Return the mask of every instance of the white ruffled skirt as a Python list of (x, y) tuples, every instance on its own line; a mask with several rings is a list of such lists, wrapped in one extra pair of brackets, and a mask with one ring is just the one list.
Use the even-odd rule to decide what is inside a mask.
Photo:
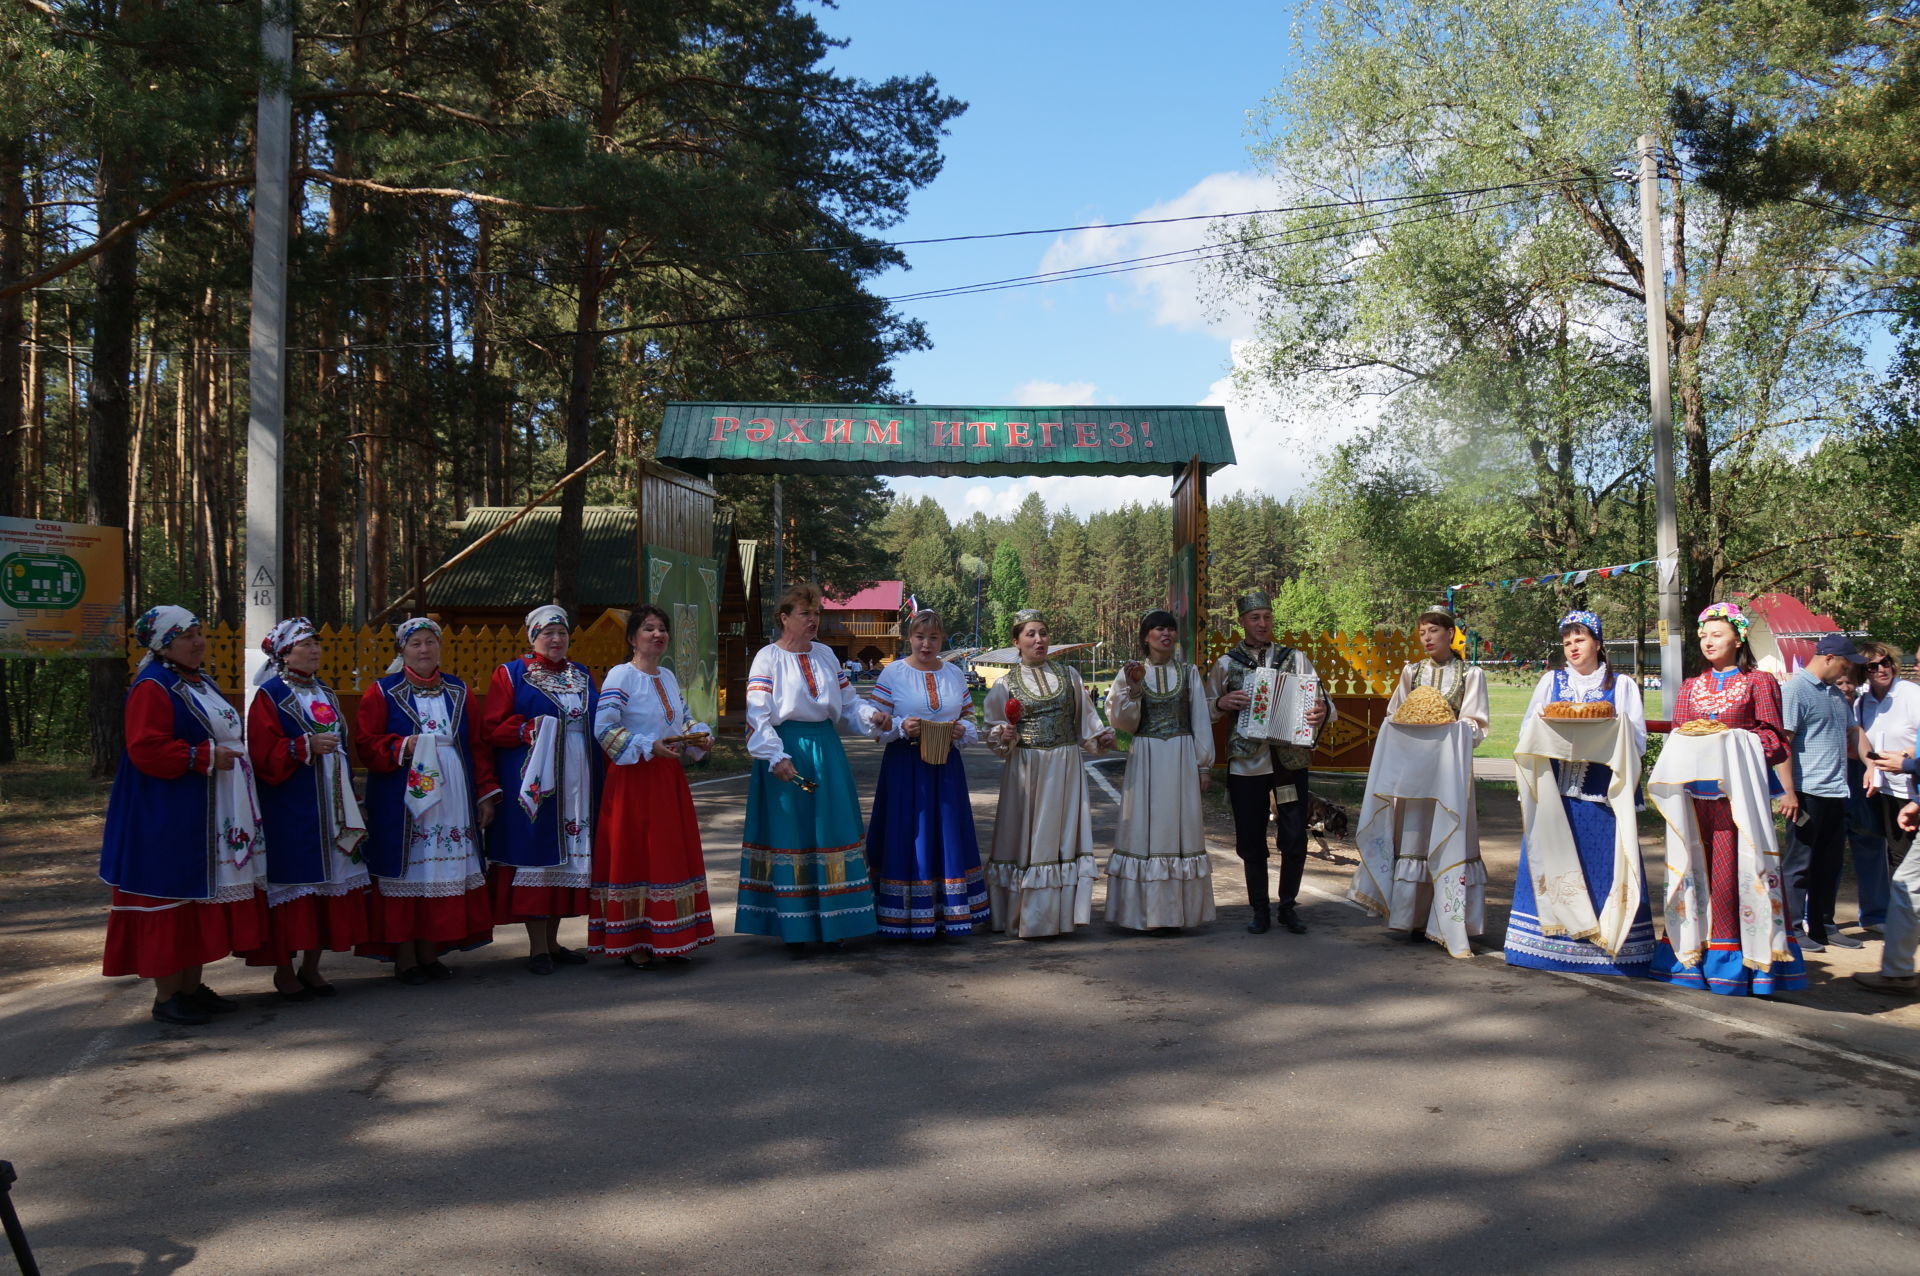
[(1015, 748), (1004, 766), (992, 848), (985, 869), (994, 929), (1029, 938), (1065, 933), (1090, 922), (1093, 885), (1097, 872), (1082, 749), (1075, 743), (1051, 749)]
[(1107, 862), (1108, 887), (1105, 913), (1108, 923), (1132, 929), (1196, 926), (1213, 920), (1216, 914), (1212, 890), (1211, 865), (1206, 848), (1197, 756), (1191, 736), (1165, 739), (1135, 737), (1131, 743), (1115, 849)]

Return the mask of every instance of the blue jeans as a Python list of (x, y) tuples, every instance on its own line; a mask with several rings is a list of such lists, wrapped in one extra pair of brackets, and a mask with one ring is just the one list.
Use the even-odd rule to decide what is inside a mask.
[(1798, 796), (1805, 819), (1800, 824), (1789, 822), (1781, 864), (1789, 921), (1800, 923), (1810, 938), (1823, 943), (1830, 925), (1844, 866), (1847, 798), (1802, 793)]

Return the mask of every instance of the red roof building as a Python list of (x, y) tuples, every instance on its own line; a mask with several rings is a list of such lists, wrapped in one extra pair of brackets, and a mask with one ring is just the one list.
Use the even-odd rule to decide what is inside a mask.
[(1776, 657), (1787, 675), (1804, 666), (1813, 657), (1817, 642), (1822, 636), (1842, 631), (1836, 621), (1828, 615), (1814, 613), (1800, 600), (1784, 593), (1753, 595), (1734, 595), (1750, 616), (1749, 642), (1757, 658), (1764, 661), (1770, 656)]
[(818, 641), (831, 646), (841, 660), (854, 659), (870, 665), (884, 664), (894, 658), (901, 646), (901, 621), (905, 589), (902, 581), (882, 581), (843, 600), (825, 599)]

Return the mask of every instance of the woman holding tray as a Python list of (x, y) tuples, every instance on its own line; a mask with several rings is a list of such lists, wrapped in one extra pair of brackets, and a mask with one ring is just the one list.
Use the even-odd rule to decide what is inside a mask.
[(715, 940), (702, 845), (684, 763), (705, 756), (700, 740), (711, 740), (711, 727), (693, 721), (672, 669), (661, 666), (672, 633), (668, 613), (655, 605), (633, 608), (625, 627), (633, 659), (608, 671), (592, 728), (610, 763), (594, 837), (588, 950), (622, 958), (632, 968), (688, 963), (692, 950)]
[(1484, 672), (1453, 653), (1456, 624), (1451, 612), (1436, 608), (1419, 615), (1414, 632), (1427, 657), (1405, 665), (1386, 710), (1388, 718), (1377, 741), (1356, 833), (1362, 855), (1348, 897), (1385, 918), (1389, 930), (1406, 930), (1411, 941), (1432, 938), (1456, 957), (1471, 957), (1469, 939), (1483, 932), (1486, 873), (1479, 850), (1472, 775), (1472, 751), (1484, 738), (1491, 719)]
[[(1735, 796), (1765, 806), (1766, 794), (1736, 794), (1724, 780), (1704, 779), (1685, 785), (1700, 846), (1685, 848), (1701, 855), (1707, 887), (1707, 927), (1700, 953), (1682, 955), (1674, 946), (1675, 913), (1668, 908), (1669, 933), (1658, 941), (1650, 972), (1655, 979), (1724, 995), (1768, 995), (1807, 987), (1805, 963), (1784, 917), (1777, 842), (1771, 817), (1749, 819), (1743, 831), (1734, 809)], [(1724, 602), (1711, 605), (1699, 615), (1697, 634), (1707, 670), (1681, 685), (1672, 716), (1676, 730), (1701, 719), (1751, 733), (1775, 782), (1792, 791), (1791, 761), (1781, 711), (1781, 691), (1773, 676), (1757, 668), (1747, 637), (1749, 622), (1738, 604)], [(1772, 908), (1784, 934), (1764, 961), (1743, 951), (1742, 913)], [(1765, 869), (1755, 881), (1741, 872), (1741, 832), (1752, 838), (1748, 850)]]
[[(1558, 627), (1566, 666), (1543, 675), (1535, 688), (1515, 755), (1525, 826), (1505, 944), (1508, 965), (1597, 975), (1646, 976), (1653, 958), (1654, 936), (1633, 811), (1648, 730), (1638, 686), (1632, 677), (1619, 677), (1604, 658), (1601, 620), (1591, 611), (1575, 610), (1562, 617)], [(1538, 722), (1543, 716), (1556, 722), (1575, 721), (1582, 725), (1548, 728)], [(1617, 766), (1596, 760), (1601, 754), (1611, 757)], [(1586, 760), (1566, 756), (1586, 752)]]
[(987, 876), (994, 928), (1026, 939), (1066, 933), (1090, 922), (1092, 887), (1097, 873), (1083, 753), (1097, 755), (1112, 745), (1116, 733), (1103, 727), (1076, 670), (1048, 660), (1048, 627), (1040, 611), (1028, 609), (1013, 614), (1013, 639), (1020, 661), (991, 689), (984, 705), (991, 747), (1006, 758)]
[(958, 749), (978, 742), (970, 692), (964, 673), (939, 657), (946, 634), (937, 611), (919, 610), (908, 621), (909, 656), (884, 668), (873, 690), (873, 702), (891, 718), (867, 837), (867, 858), (873, 874), (879, 934), (897, 938), (959, 937), (988, 931), (991, 919), (964, 766)]
[(816, 585), (790, 586), (775, 608), (780, 638), (756, 652), (747, 681), (748, 750), (755, 762), (749, 785), (735, 932), (783, 939), (790, 957), (804, 959), (813, 943), (837, 950), (844, 939), (873, 934), (876, 922), (857, 794), (835, 723), (863, 733), (886, 731), (892, 724), (890, 716), (861, 700), (830, 647), (816, 642), (823, 596)]
[(1106, 914), (1109, 923), (1136, 930), (1174, 931), (1214, 920), (1215, 910), (1201, 803), (1214, 755), (1206, 685), (1198, 669), (1178, 656), (1178, 620), (1166, 610), (1153, 610), (1141, 618), (1138, 641), (1146, 660), (1128, 662), (1110, 686), (1107, 702), (1108, 723), (1131, 734), (1115, 848), (1107, 863), (1108, 888)]

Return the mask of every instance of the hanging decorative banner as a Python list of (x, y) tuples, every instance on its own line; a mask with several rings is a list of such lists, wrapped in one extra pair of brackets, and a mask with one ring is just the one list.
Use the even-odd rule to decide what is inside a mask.
[(1521, 587), (1539, 585), (1580, 584), (1594, 578), (1605, 580), (1625, 574), (1632, 574), (1642, 568), (1658, 564), (1662, 581), (1670, 580), (1677, 569), (1677, 557), (1671, 556), (1665, 559), (1651, 558), (1628, 563), (1533, 576), (1493, 580), (1461, 582), (1447, 587), (1449, 598), (1458, 591), (1474, 588), (1497, 588), (1512, 592)]

